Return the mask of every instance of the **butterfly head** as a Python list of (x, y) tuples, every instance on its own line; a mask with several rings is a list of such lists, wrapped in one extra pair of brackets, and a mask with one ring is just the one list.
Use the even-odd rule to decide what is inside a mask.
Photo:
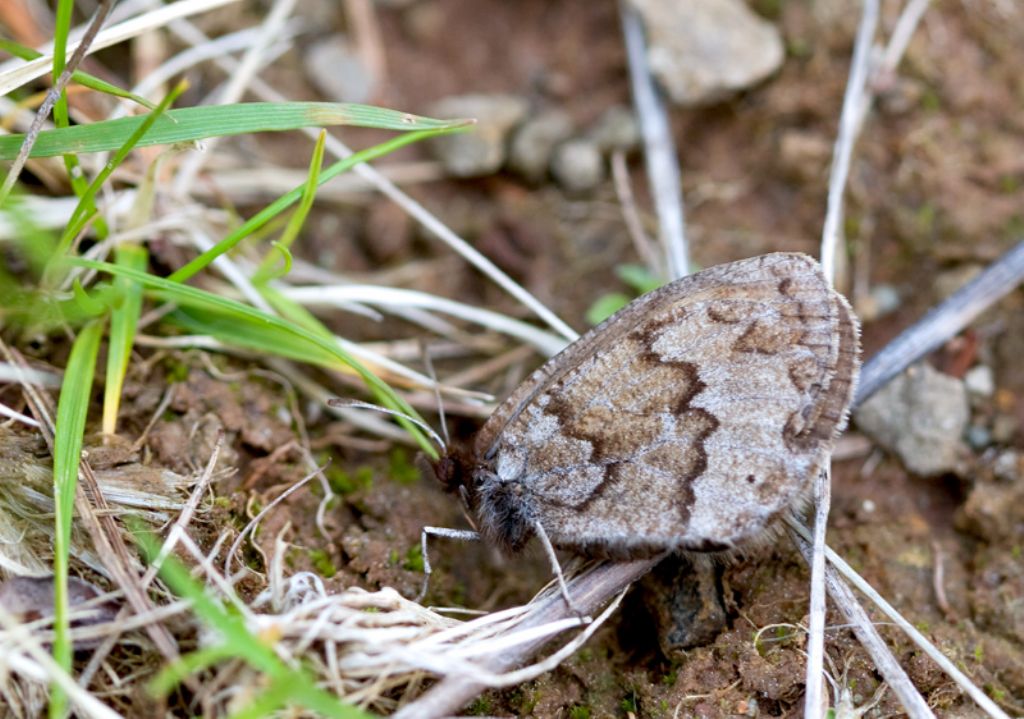
[(475, 529), (481, 533), (485, 539), (510, 554), (520, 551), (534, 533), (532, 518), (520, 482), (504, 480), (498, 476), (487, 462), (475, 461), (470, 457), (450, 452), (434, 463), (434, 472), (446, 491), (459, 495), (469, 518)]

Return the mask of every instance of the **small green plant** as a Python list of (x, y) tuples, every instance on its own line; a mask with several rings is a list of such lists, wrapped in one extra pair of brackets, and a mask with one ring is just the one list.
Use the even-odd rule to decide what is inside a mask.
[(623, 264), (616, 267), (616, 275), (633, 290), (632, 296), (622, 292), (615, 292), (604, 294), (593, 303), (586, 313), (586, 318), (589, 323), (596, 325), (627, 305), (635, 297), (646, 293), (662, 285), (663, 281), (641, 265), (629, 264)]
[(414, 463), (410, 460), (408, 451), (402, 447), (395, 447), (389, 454), (389, 475), (392, 480), (400, 484), (407, 485), (413, 484), (419, 481), (420, 477), (420, 473)]
[(423, 573), (424, 569), (424, 564), (421, 546), (417, 543), (406, 552), (403, 568), (407, 570), (419, 573)]
[(327, 552), (321, 549), (311, 549), (309, 552), (309, 558), (313, 567), (319, 575), (325, 578), (331, 578), (338, 572)]

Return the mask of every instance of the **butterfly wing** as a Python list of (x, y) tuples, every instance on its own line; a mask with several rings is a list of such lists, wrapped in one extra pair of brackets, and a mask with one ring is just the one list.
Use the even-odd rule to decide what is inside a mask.
[(477, 510), (485, 533), (500, 536), (510, 511), (528, 523), (539, 521), (554, 544), (590, 555), (632, 557), (679, 548), (708, 551), (728, 548), (759, 533), (786, 508), (806, 497), (811, 481), (827, 459), (836, 435), (844, 425), (858, 370), (858, 325), (845, 300), (830, 288), (815, 261), (804, 255), (779, 253), (710, 268), (641, 297), (540, 368), (504, 402), (477, 435), (473, 454), (489, 480)]

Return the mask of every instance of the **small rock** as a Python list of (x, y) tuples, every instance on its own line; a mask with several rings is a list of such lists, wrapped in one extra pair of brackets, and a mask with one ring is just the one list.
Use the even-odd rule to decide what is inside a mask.
[(976, 396), (983, 397), (992, 397), (995, 391), (995, 381), (993, 372), (991, 368), (985, 365), (978, 365), (967, 371), (964, 376), (964, 383), (969, 393)]
[(900, 307), (902, 301), (898, 290), (891, 285), (879, 284), (872, 287), (867, 295), (857, 304), (857, 313), (863, 322), (871, 321), (892, 313)]
[(684, 3), (673, 0), (630, 0), (642, 17), (647, 31), (649, 62), (652, 70), (674, 103), (684, 106), (707, 104), (754, 85), (776, 71), (784, 60), (784, 49), (779, 31), (770, 23), (753, 13), (743, 0), (690, 0)]
[(966, 434), (968, 444), (974, 449), (980, 451), (992, 444), (992, 435), (990, 430), (984, 426), (976, 425), (970, 425)]
[(594, 189), (604, 178), (604, 160), (596, 144), (589, 140), (580, 138), (568, 141), (557, 147), (552, 158), (551, 167), (552, 174), (562, 187), (569, 192), (582, 194)]
[(374, 90), (375, 81), (358, 56), (344, 37), (333, 36), (325, 40), (315, 43), (307, 50), (305, 66), (311, 80), (327, 100), (337, 102), (366, 103)]
[(640, 138), (640, 130), (635, 114), (631, 108), (619, 105), (615, 105), (607, 109), (602, 115), (589, 133), (589, 137), (597, 146), (602, 153), (609, 154), (615, 151), (630, 152), (634, 150), (639, 146)]
[(892, 381), (861, 407), (854, 415), (858, 426), (884, 447), (896, 453), (910, 472), (924, 476), (932, 476), (955, 471), (960, 465), (960, 456), (965, 450), (962, 439), (969, 419), (969, 410), (967, 392), (963, 382), (935, 370), (925, 363), (912, 368)]
[(1024, 458), (1017, 452), (1011, 450), (1007, 450), (998, 455), (993, 464), (993, 473), (995, 477), (1003, 481), (1010, 482), (1017, 482), (1024, 474)]
[(518, 128), (513, 136), (509, 151), (509, 167), (531, 182), (539, 182), (545, 178), (556, 146), (570, 137), (573, 129), (570, 118), (566, 113), (556, 110), (549, 110), (529, 119)]
[(693, 561), (683, 556), (673, 555), (662, 561), (640, 581), (642, 604), (654, 622), (660, 647), (666, 658), (677, 659), (688, 649), (712, 643), (726, 627), (727, 615), (723, 605), (720, 575), (721, 570), (711, 562), (700, 560)]
[(528, 102), (520, 97), (509, 95), (465, 95), (445, 98), (429, 108), (427, 115), (439, 118), (475, 118), (478, 124), (468, 131), (459, 134), (434, 138), (429, 144), (448, 172), (457, 177), (474, 177), (492, 174), (503, 166), (506, 156), (506, 143), (511, 130), (527, 115)]

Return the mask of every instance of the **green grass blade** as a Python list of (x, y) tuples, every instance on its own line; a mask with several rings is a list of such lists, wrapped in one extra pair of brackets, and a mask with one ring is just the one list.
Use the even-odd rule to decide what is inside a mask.
[[(83, 437), (103, 323), (95, 320), (84, 327), (74, 342), (65, 372), (58, 403), (54, 449), (54, 577), (54, 621), (55, 639), (53, 647), (54, 658), (60, 667), (71, 673), (72, 643), (70, 638), (68, 584), (72, 520)], [(50, 717), (63, 717), (67, 710), (67, 700), (62, 690), (53, 685), (50, 707)]]
[[(186, 285), (125, 267), (81, 258), (68, 258), (64, 261), (71, 265), (92, 268), (112, 275), (129, 278), (149, 288), (152, 295), (162, 300), (175, 303), (181, 308), (193, 308), (200, 313), (217, 314), (222, 322), (247, 327), (253, 342), (259, 342), (275, 354), (286, 356), (284, 347), (309, 346), (332, 357), (357, 373), (378, 402), (387, 407), (420, 420), (419, 414), (384, 382), (339, 346), (334, 340), (278, 317), (267, 314), (250, 306)], [(430, 457), (437, 458), (436, 450), (418, 427), (398, 416), (398, 421)]]
[(96, 194), (116, 168), (124, 161), (130, 152), (146, 135), (174, 100), (188, 87), (183, 81), (168, 93), (153, 112), (141, 118), (136, 128), (93, 180), (81, 197), (58, 244), (57, 253), (62, 254), (69, 249), (74, 238), (85, 226), (91, 215), (96, 212), (94, 198)]
[(147, 684), (147, 689), (150, 694), (159, 697), (166, 696), (187, 677), (194, 673), (202, 670), (226, 659), (234, 657), (234, 653), (229, 646), (220, 645), (197, 650), (181, 657), (176, 661), (160, 670)]
[[(246, 103), (229, 105), (182, 108), (166, 112), (137, 146), (142, 147), (200, 140), (211, 137), (340, 125), (358, 126), (401, 131), (451, 131), (467, 127), (471, 123), (466, 120), (440, 120), (416, 116), (398, 111), (364, 105), (314, 102), (290, 103)], [(30, 157), (45, 157), (71, 153), (89, 153), (116, 150), (133, 134), (144, 119), (144, 115), (40, 132)], [(0, 160), (14, 159), (25, 136), (19, 134), (0, 137)]]
[[(178, 282), (185, 282), (210, 264), (219, 256), (229, 251), (240, 242), (278, 215), (301, 197), (305, 189), (305, 184), (292, 190), (276, 200), (252, 217), (210, 249), (206, 251), (170, 275), (169, 279)], [(367, 149), (355, 153), (349, 157), (337, 162), (322, 172), (317, 185), (322, 185), (340, 174), (349, 170), (356, 165), (388, 154), (406, 145), (440, 134), (444, 134), (454, 130), (420, 131), (408, 133)]]
[(311, 342), (297, 340), (293, 334), (270, 327), (259, 327), (244, 319), (216, 312), (206, 312), (197, 308), (181, 308), (167, 315), (167, 319), (193, 335), (209, 335), (230, 346), (235, 346), (310, 364), (314, 364), (333, 369), (346, 369), (345, 365), (334, 354)]
[[(58, 0), (54, 32), (54, 48), (52, 74), (52, 82), (55, 87), (66, 66), (66, 47), (70, 30), (74, 0)], [(63, 160), (71, 186), (77, 196), (84, 195), (87, 184), (80, 170), (80, 164), (76, 155), (72, 153), (54, 153), (63, 155)], [(61, 93), (53, 108), (54, 124), (58, 129), (50, 132), (68, 131), (69, 117), (66, 88)], [(105, 234), (105, 223), (100, 223), (98, 228)]]
[[(134, 341), (136, 328), (142, 305), (142, 285), (122, 276), (114, 279), (114, 288), (120, 291), (122, 302), (111, 311), (104, 395), (102, 432), (109, 435), (116, 433), (117, 419), (123, 386)], [(144, 271), (148, 263), (148, 253), (145, 248), (135, 245), (122, 245), (115, 250), (115, 263), (139, 271)]]
[[(308, 177), (298, 206), (292, 215), (281, 237), (276, 245), (278, 251), (272, 250), (265, 258), (254, 274), (252, 281), (255, 286), (263, 285), (271, 278), (276, 254), (287, 252), (297, 236), (311, 208), (316, 195), (323, 160), (326, 135), (326, 131), (321, 131), (319, 136), (311, 159)], [(286, 265), (290, 263), (286, 256)]]
[[(96, 91), (135, 102), (151, 110), (155, 108), (154, 104), (140, 96), (125, 90), (92, 75), (81, 71), (75, 71), (72, 76), (73, 82)], [(43, 56), (42, 53), (13, 41), (0, 37), (0, 51), (4, 51), (15, 57), (26, 60), (33, 60)]]
[[(160, 577), (175, 594), (190, 601), (194, 612), (223, 638), (222, 648), (225, 656), (236, 656), (268, 676), (276, 705), (296, 704), (333, 719), (369, 719), (369, 715), (355, 707), (343, 704), (339, 699), (318, 687), (308, 673), (299, 667), (292, 667), (284, 663), (269, 645), (248, 630), (242, 617), (226, 608), (221, 602), (211, 597), (174, 556), (165, 557), (160, 568)], [(152, 562), (159, 553), (159, 543), (149, 534), (135, 530), (135, 538), (147, 561)], [(199, 658), (205, 661), (209, 656)]]

